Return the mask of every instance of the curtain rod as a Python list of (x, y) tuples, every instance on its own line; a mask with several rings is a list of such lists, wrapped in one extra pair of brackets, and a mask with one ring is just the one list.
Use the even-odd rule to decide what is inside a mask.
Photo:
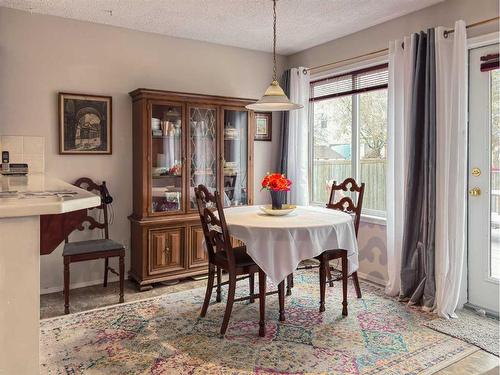
[[(321, 65), (309, 68), (305, 68), (302, 72), (306, 73), (311, 70), (315, 70), (331, 66), (332, 65), (336, 65), (341, 63), (366, 57), (383, 53), (388, 52), (388, 48), (379, 50), (363, 54), (353, 57)], [(485, 24), (495, 21), (500, 19), (500, 17), (496, 17), (476, 22), (466, 26), (467, 29)], [(454, 32), (454, 29), (448, 29), (450, 30), (445, 30), (444, 35), (446, 38), (450, 34)]]

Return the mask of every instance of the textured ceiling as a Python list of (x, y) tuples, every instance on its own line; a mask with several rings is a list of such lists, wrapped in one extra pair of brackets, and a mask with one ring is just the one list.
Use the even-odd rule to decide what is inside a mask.
[[(111, 25), (132, 29), (250, 49), (266, 51), (272, 51), (272, 0), (0, 0), (0, 6), (80, 20)], [(278, 28), (278, 53), (288, 55), (415, 11), (442, 1), (443, 0), (279, 0), (277, 4)]]

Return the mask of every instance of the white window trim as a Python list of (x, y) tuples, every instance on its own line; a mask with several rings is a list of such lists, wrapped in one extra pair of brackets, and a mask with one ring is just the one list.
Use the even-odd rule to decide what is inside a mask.
[[(331, 69), (315, 74), (311, 74), (310, 81), (322, 79), (334, 75), (338, 75), (351, 72), (357, 70), (367, 68), (385, 63), (388, 63), (388, 56), (385, 54), (380, 56)], [(359, 167), (359, 161), (357, 157), (358, 149), (358, 123), (354, 117), (358, 115), (357, 108), (358, 97), (356, 94), (353, 104), (353, 117), (352, 135), (351, 144), (351, 158), (356, 161), (353, 166), (354, 175), (357, 176), (357, 172)], [(386, 212), (368, 209), (364, 209), (361, 218), (362, 222), (381, 225), (386, 225)], [(308, 138), (309, 150), (309, 163), (310, 171), (312, 171), (313, 155), (312, 146), (313, 148), (313, 122), (314, 120), (313, 111), (311, 110), (312, 104), (310, 104), (309, 117), (309, 134)], [(317, 202), (312, 201), (312, 196), (310, 195), (309, 200), (309, 204), (313, 206), (324, 206), (325, 203)], [(312, 193), (312, 179), (309, 179), (309, 189), (311, 195)]]
[(478, 48), (489, 45), (491, 44), (500, 42), (500, 32), (492, 32), (494, 33), (490, 33), (467, 39), (467, 43), (468, 49), (473, 49)]
[(345, 73), (349, 73), (356, 70), (363, 69), (382, 64), (388, 63), (388, 53), (380, 56), (369, 59), (367, 59), (346, 65), (338, 66), (340, 67), (333, 68), (317, 73), (311, 74), (310, 81), (314, 81), (322, 79), (327, 78), (333, 75), (340, 75)]

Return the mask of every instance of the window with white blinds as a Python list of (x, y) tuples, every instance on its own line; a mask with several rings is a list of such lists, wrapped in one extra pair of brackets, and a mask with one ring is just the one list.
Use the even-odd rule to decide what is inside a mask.
[(388, 84), (388, 63), (379, 65), (343, 74), (321, 79), (311, 82), (311, 91), (310, 100), (311, 102), (324, 100), (371, 91), (383, 89), (387, 88)]

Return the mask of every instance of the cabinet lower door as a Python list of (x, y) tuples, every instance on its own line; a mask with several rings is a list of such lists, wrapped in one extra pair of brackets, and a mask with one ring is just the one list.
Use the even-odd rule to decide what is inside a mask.
[(204, 235), (203, 230), (201, 226), (197, 225), (198, 226), (190, 226), (190, 240), (189, 249), (190, 257), (189, 268), (206, 266), (208, 263), (208, 254), (205, 249), (204, 242)]
[(184, 243), (184, 236), (185, 238), (184, 228), (171, 228), (165, 229), (154, 229), (149, 231), (149, 274), (153, 275), (166, 272), (166, 271), (170, 272), (178, 270), (182, 270), (185, 268)]

